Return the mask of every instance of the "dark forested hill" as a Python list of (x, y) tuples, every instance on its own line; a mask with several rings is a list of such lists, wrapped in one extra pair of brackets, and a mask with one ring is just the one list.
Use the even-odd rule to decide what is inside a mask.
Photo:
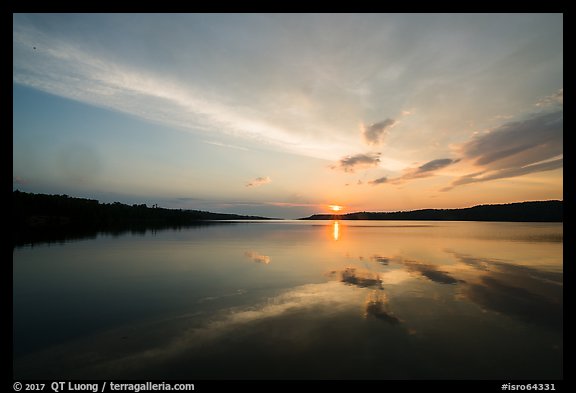
[(60, 238), (80, 237), (100, 231), (147, 230), (145, 229), (191, 225), (200, 225), (209, 221), (216, 221), (247, 219), (258, 220), (268, 219), (263, 217), (216, 213), (194, 210), (169, 209), (156, 207), (149, 207), (144, 204), (136, 205), (126, 205), (119, 202), (109, 203), (101, 203), (96, 200), (72, 197), (65, 195), (53, 195), (26, 193), (19, 191), (13, 191), (12, 214), (12, 228), (15, 245), (25, 243), (30, 239), (44, 238), (50, 235), (56, 235)]
[(552, 200), (548, 201), (523, 202), (506, 204), (480, 205), (468, 208), (454, 209), (426, 209), (410, 211), (386, 212), (359, 212), (340, 215), (324, 214), (318, 214), (302, 219), (306, 220), (428, 220), (455, 221), (501, 221), (524, 222), (563, 222), (563, 201)]
[(196, 220), (225, 220), (248, 219), (268, 219), (263, 217), (216, 213), (194, 210), (169, 209), (156, 207), (149, 207), (145, 204), (135, 205), (127, 205), (119, 202), (109, 203), (100, 203), (96, 200), (72, 197), (65, 195), (55, 195), (37, 194), (13, 191), (13, 214), (17, 222), (27, 221), (27, 224), (37, 225), (51, 221), (55, 223), (80, 222), (87, 223), (147, 222), (157, 222), (184, 223)]

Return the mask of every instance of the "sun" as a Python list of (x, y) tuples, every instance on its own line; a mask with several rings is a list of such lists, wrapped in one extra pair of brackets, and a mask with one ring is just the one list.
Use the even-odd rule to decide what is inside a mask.
[(337, 205), (329, 205), (330, 210), (335, 211), (333, 212), (338, 212), (342, 210), (343, 208), (343, 206)]

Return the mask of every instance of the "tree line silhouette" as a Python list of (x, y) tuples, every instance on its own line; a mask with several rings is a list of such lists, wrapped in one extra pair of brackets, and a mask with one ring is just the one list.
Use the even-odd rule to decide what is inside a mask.
[(317, 214), (301, 219), (305, 220), (418, 220), (451, 221), (498, 221), (521, 222), (563, 222), (563, 201), (551, 200), (549, 201), (535, 201), (504, 204), (480, 205), (468, 208), (454, 209), (425, 209), (410, 211), (384, 212), (358, 212), (339, 215), (329, 214)]
[(161, 208), (156, 205), (149, 207), (145, 204), (137, 204), (129, 205), (118, 202), (108, 203), (101, 203), (97, 200), (73, 197), (66, 195), (53, 195), (28, 193), (17, 190), (12, 194), (13, 202), (12, 216), (13, 222), (13, 239), (14, 245), (21, 245), (49, 239), (51, 241), (62, 241), (67, 239), (94, 236), (99, 232), (107, 232), (116, 234), (128, 231), (144, 232), (149, 229), (174, 228), (189, 226), (209, 225), (211, 222), (244, 219), (267, 219), (263, 217), (208, 212), (204, 211)]

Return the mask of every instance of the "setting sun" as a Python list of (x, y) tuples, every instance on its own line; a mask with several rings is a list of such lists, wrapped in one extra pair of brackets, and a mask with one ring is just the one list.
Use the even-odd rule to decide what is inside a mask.
[(329, 205), (330, 210), (335, 211), (333, 212), (338, 212), (342, 210), (343, 208), (343, 206), (335, 205)]

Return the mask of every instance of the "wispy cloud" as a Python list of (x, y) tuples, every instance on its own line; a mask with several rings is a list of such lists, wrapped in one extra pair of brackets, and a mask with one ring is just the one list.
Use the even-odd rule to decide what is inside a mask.
[(370, 125), (362, 125), (362, 134), (366, 142), (370, 145), (377, 145), (382, 144), (388, 132), (397, 122), (390, 118), (384, 120)]
[(334, 169), (340, 169), (346, 172), (352, 173), (359, 169), (363, 169), (375, 167), (380, 163), (380, 157), (381, 153), (361, 153), (363, 154), (350, 155), (343, 158), (339, 160), (338, 165), (331, 167)]
[(205, 141), (205, 143), (220, 147), (230, 148), (239, 150), (248, 151), (249, 151), (249, 149), (244, 147), (230, 144), (220, 142), (216, 141)]
[(535, 105), (535, 106), (540, 107), (559, 106), (563, 106), (563, 88), (561, 88), (553, 94), (544, 97), (538, 101)]
[(281, 207), (320, 207), (324, 206), (322, 204), (314, 203), (302, 203), (282, 202), (265, 202), (264, 204), (272, 206)]
[(493, 180), (516, 177), (528, 174), (553, 170), (563, 168), (563, 158), (559, 158), (553, 160), (536, 164), (520, 167), (500, 169), (491, 171), (489, 170), (462, 176), (457, 179), (448, 187), (443, 188), (442, 191), (448, 191), (452, 189), (456, 186)]
[[(13, 32), (14, 57), (13, 66), (13, 81), (19, 84), (92, 105), (131, 114), (143, 119), (172, 126), (195, 133), (214, 133), (243, 138), (265, 144), (271, 147), (299, 154), (330, 159), (334, 159), (334, 151), (345, 148), (344, 144), (338, 147), (336, 142), (329, 151), (314, 141), (303, 141), (300, 135), (271, 118), (261, 115), (260, 110), (237, 102), (241, 97), (237, 91), (230, 96), (223, 96), (215, 91), (209, 91), (202, 84), (183, 79), (179, 80), (153, 68), (130, 63), (119, 54), (115, 55), (68, 40), (39, 31), (30, 26), (15, 25)], [(212, 142), (212, 144), (243, 149), (237, 146)], [(311, 123), (308, 129), (315, 129)]]
[(267, 176), (263, 177), (258, 177), (250, 181), (246, 184), (246, 187), (258, 187), (267, 184), (271, 183), (271, 178)]
[(563, 110), (548, 113), (536, 114), (525, 120), (505, 124), (464, 144), (459, 148), (464, 159), (474, 164), (480, 170), (460, 177), (449, 186), (443, 189), (444, 192), (461, 185), (520, 176), (533, 173), (563, 168)]

